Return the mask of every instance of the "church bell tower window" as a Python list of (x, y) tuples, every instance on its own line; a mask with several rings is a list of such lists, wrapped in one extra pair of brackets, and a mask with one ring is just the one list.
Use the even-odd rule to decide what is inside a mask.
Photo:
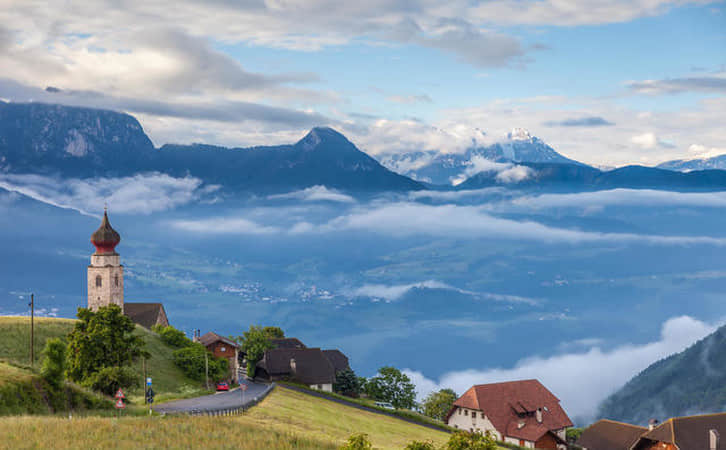
[(116, 276), (115, 274), (114, 280), (115, 286), (118, 287), (119, 285), (119, 278), (118, 273)]
[(102, 287), (102, 278), (100, 275), (96, 277), (96, 287)]

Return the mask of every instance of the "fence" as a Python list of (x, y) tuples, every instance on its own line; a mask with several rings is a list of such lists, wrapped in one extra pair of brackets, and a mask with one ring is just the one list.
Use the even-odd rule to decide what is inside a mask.
[[(231, 416), (241, 414), (248, 410), (260, 402), (274, 389), (275, 385), (273, 382), (265, 388), (260, 394), (247, 401), (242, 405), (235, 407), (209, 408), (201, 409), (194, 409), (176, 412), (178, 414), (185, 414), (193, 416)], [(165, 414), (173, 414), (171, 411)]]

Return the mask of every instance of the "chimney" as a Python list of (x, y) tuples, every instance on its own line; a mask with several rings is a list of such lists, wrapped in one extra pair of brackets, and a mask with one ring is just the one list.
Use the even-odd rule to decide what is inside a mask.
[(536, 419), (538, 423), (542, 423), (543, 419), (542, 412), (542, 408), (538, 408), (536, 411)]
[(709, 450), (718, 450), (719, 448), (719, 439), (720, 435), (716, 429), (710, 429), (709, 432)]
[(290, 361), (290, 368), (292, 373), (295, 374), (296, 374), (296, 362), (294, 358), (291, 358)]
[(652, 418), (649, 420), (648, 427), (649, 430), (652, 430), (658, 426), (659, 422), (657, 419), (653, 418)]

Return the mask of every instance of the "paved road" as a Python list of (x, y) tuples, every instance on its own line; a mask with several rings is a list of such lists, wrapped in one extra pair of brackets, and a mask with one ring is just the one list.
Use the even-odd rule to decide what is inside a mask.
[(247, 382), (248, 388), (244, 395), (244, 404), (242, 392), (237, 388), (227, 392), (220, 392), (215, 394), (180, 400), (154, 405), (153, 409), (160, 413), (165, 413), (169, 414), (190, 412), (196, 410), (216, 410), (233, 409), (248, 405), (258, 396), (264, 392), (268, 385), (260, 383)]

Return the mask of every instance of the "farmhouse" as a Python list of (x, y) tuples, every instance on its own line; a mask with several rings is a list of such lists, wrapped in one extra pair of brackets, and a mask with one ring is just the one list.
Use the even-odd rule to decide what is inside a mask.
[(239, 382), (239, 345), (234, 341), (228, 338), (219, 335), (213, 332), (209, 332), (194, 340), (199, 342), (212, 352), (215, 357), (224, 358), (228, 360), (229, 373), (230, 381)]
[(603, 420), (598, 421), (586, 428), (578, 439), (577, 444), (585, 450), (629, 450), (642, 435), (649, 430), (648, 428), (610, 420)]
[(722, 441), (721, 435), (726, 436), (726, 413), (713, 414), (671, 418), (660, 425), (645, 432), (629, 450), (713, 450), (723, 450), (726, 446)]
[(468, 431), (490, 432), (499, 440), (529, 448), (548, 449), (566, 449), (566, 429), (572, 426), (572, 422), (560, 405), (559, 400), (537, 380), (518, 381), (479, 385), (473, 386), (455, 401), (445, 420), (448, 425)]
[(104, 214), (100, 227), (91, 235), (91, 242), (97, 250), (91, 255), (91, 262), (87, 270), (87, 276), (88, 308), (95, 311), (99, 308), (113, 304), (118, 305), (126, 315), (135, 323), (149, 329), (155, 325), (168, 326), (169, 324), (163, 305), (159, 303), (124, 303), (124, 269), (120, 262), (120, 256), (115, 250), (121, 239), (119, 233), (112, 228), (105, 209)]
[(276, 347), (266, 351), (263, 357), (256, 365), (255, 378), (266, 381), (288, 380), (307, 385), (312, 388), (332, 392), (337, 372), (349, 369), (349, 360), (340, 350), (322, 350), (318, 348), (308, 348), (297, 338), (271, 339), (271, 342)]

